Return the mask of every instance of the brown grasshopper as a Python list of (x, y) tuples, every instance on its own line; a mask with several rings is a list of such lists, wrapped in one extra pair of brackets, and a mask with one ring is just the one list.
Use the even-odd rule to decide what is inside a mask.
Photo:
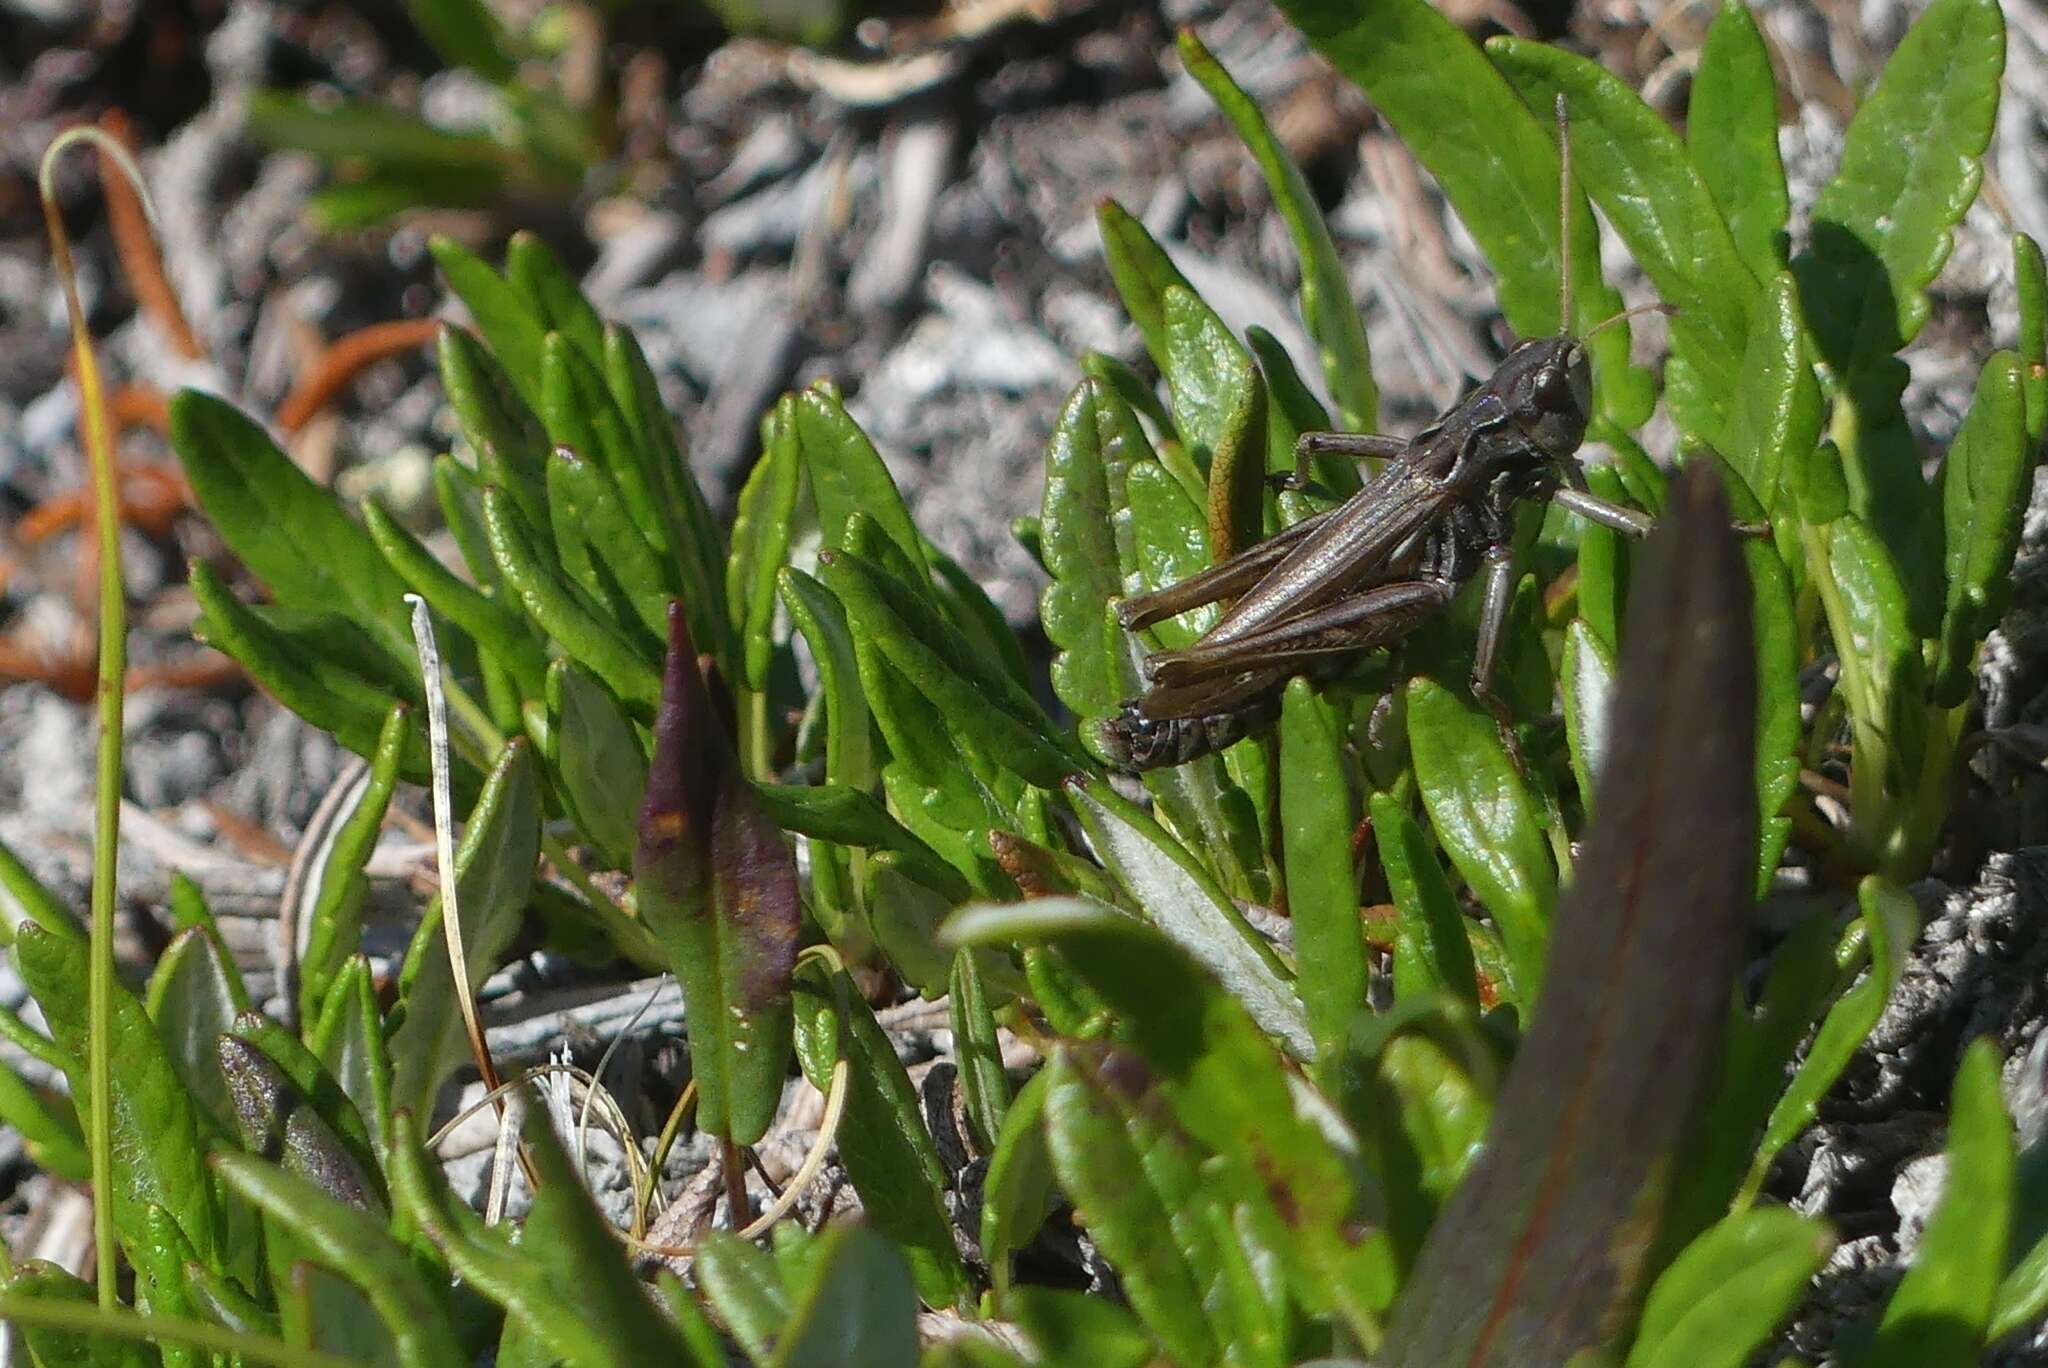
[[(1446, 606), (1476, 572), (1487, 576), (1471, 688), (1508, 731), (1508, 712), (1492, 686), (1516, 574), (1511, 541), (1518, 504), (1553, 500), (1596, 524), (1641, 537), (1652, 525), (1649, 515), (1590, 494), (1576, 456), (1589, 420), (1591, 372), (1584, 340), (1567, 333), (1519, 343), (1489, 377), (1414, 439), (1332, 432), (1304, 434), (1296, 448), (1296, 470), (1283, 482), (1298, 488), (1315, 456), (1332, 455), (1388, 461), (1351, 499), (1185, 580), (1116, 604), (1119, 623), (1132, 631), (1207, 604), (1235, 599), (1203, 637), (1185, 648), (1152, 653), (1142, 664), (1146, 689), (1101, 725), (1100, 740), (1117, 765), (1139, 771), (1181, 764), (1233, 743), (1273, 721), (1287, 679), (1328, 672), (1364, 651), (1397, 643)], [(1572, 182), (1562, 96), (1557, 104), (1561, 139), (1560, 221), (1566, 226)], [(1559, 318), (1570, 319), (1569, 232), (1560, 232), (1565, 245)], [(1621, 313), (1603, 326), (1665, 305)]]

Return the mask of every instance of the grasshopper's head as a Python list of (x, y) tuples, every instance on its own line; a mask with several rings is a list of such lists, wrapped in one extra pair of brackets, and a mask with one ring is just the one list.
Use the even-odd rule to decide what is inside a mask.
[(1511, 421), (1528, 443), (1552, 462), (1574, 456), (1583, 439), (1591, 408), (1591, 375), (1587, 350), (1581, 341), (1567, 336), (1528, 340), (1518, 345), (1503, 363), (1494, 381)]

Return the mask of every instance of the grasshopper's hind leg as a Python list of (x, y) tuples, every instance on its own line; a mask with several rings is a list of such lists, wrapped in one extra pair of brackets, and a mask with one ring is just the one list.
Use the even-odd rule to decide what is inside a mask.
[(1100, 723), (1098, 736), (1106, 753), (1119, 768), (1137, 772), (1180, 765), (1224, 748), (1272, 723), (1278, 716), (1280, 689), (1287, 677), (1283, 671), (1249, 671), (1229, 681), (1213, 681), (1184, 689), (1151, 689), (1139, 697), (1123, 703), (1118, 714)]
[(1391, 460), (1406, 452), (1410, 444), (1409, 440), (1384, 435), (1340, 432), (1308, 432), (1299, 437), (1294, 450), (1295, 464), (1293, 472), (1269, 477), (1279, 488), (1296, 491), (1307, 485), (1314, 459), (1324, 456), (1340, 456), (1359, 462), (1370, 460)]

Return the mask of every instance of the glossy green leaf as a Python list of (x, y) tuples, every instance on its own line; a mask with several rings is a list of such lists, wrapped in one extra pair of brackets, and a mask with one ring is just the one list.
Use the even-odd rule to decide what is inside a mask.
[(1616, 667), (1611, 651), (1581, 618), (1575, 618), (1566, 628), (1564, 649), (1559, 672), (1567, 743), (1572, 771), (1589, 818), (1596, 790), (1596, 780), (1603, 769), (1613, 739), (1611, 729)]
[(858, 513), (875, 520), (896, 548), (919, 570), (926, 568), (922, 540), (878, 452), (835, 396), (814, 387), (795, 396), (792, 413), (803, 465), (809, 476), (825, 547), (845, 548), (847, 523)]
[(932, 609), (930, 601), (867, 559), (844, 551), (820, 554), (820, 577), (845, 607), (854, 633), (872, 643), (929, 701), (948, 723), (1030, 784), (1056, 789), (1065, 776), (1085, 768), (1087, 763), (1053, 727), (1031, 695), (994, 662), (976, 659), (957, 630)]
[(1016, 1321), (1040, 1355), (1037, 1361), (1048, 1364), (1089, 1364), (1093, 1368), (1141, 1368), (1159, 1362), (1159, 1346), (1127, 1307), (1119, 1302), (1082, 1291), (1026, 1284), (1012, 1290), (1008, 1299)]
[(1857, 1368), (1961, 1368), (1976, 1363), (2006, 1263), (2014, 1177), (2013, 1127), (2000, 1093), (1998, 1050), (1992, 1038), (1979, 1038), (1966, 1047), (1954, 1078), (1946, 1152), (1947, 1166), (1941, 1199), (1930, 1217), (1910, 1267), (1889, 1300), (1870, 1351), (1856, 1360)]
[(2019, 315), (2017, 349), (2024, 367), (2022, 381), (2026, 399), (2026, 430), (2029, 449), (2038, 454), (2042, 447), (2044, 428), (2048, 428), (2048, 266), (2036, 241), (2022, 232), (2013, 238), (2014, 270)]
[(1061, 1045), (1048, 1060), (1045, 1111), (1050, 1153), (1062, 1187), (1076, 1203), (1076, 1216), (1118, 1270), (1127, 1298), (1174, 1362), (1195, 1368), (1221, 1360), (1224, 1334), (1260, 1308), (1216, 1306), (1210, 1302), (1220, 1256), (1205, 1209), (1219, 1198), (1201, 1182), (1201, 1156), (1163, 1108), (1145, 1105), (1146, 1068), (1131, 1052), (1102, 1046)]
[(1789, 199), (1777, 138), (1778, 95), (1765, 42), (1746, 4), (1731, 0), (1721, 5), (1709, 26), (1694, 75), (1686, 121), (1687, 149), (1728, 228), (1741, 257), (1757, 280), (1769, 281), (1783, 268)]
[(1943, 499), (1946, 591), (1938, 659), (1929, 688), (1934, 702), (1945, 707), (1962, 703), (1973, 685), (1970, 670), (1977, 647), (2002, 616), (2011, 596), (2011, 572), (2020, 537), (2036, 450), (2026, 440), (2026, 409), (2020, 357), (2000, 351), (1987, 362), (1980, 376), (1973, 403), (1941, 469), (1940, 484)]
[(1674, 352), (1702, 380), (1705, 411), (1695, 411), (1668, 392), (1682, 431), (1712, 440), (1721, 433), (1742, 356), (1756, 284), (1712, 198), (1675, 132), (1627, 84), (1592, 61), (1558, 48), (1510, 36), (1490, 39), (1486, 50), (1534, 111), (1550, 112), (1560, 94), (1566, 98), (1574, 156), (1572, 169), (1665, 300), (1681, 310), (1670, 322)]
[(1380, 859), (1398, 913), (1396, 946), (1393, 968), (1396, 999), (1404, 1002), (1436, 989), (1477, 1009), (1477, 984), (1467, 923), (1431, 846), (1405, 806), (1386, 793), (1374, 793), (1368, 809)]
[[(496, 357), (465, 329), (444, 325), (438, 341), (439, 371), (460, 431), (475, 454), (477, 469), (484, 481), (507, 490), (531, 525), (541, 529), (549, 526), (544, 496), (547, 437), (532, 407), (537, 399), (538, 336), (534, 337), (529, 376), (536, 382), (532, 395), (516, 386), (499, 360), (512, 365), (515, 358), (501, 351)], [(472, 569), (481, 573), (482, 563), (468, 545), (464, 547)], [(450, 528), (459, 528), (459, 520), (449, 517)], [(489, 274), (479, 261), (477, 269)]]
[(188, 389), (172, 399), (171, 438), (202, 507), (230, 547), (271, 589), (280, 602), (305, 610), (346, 609), (351, 618), (382, 645), (402, 654), (411, 650), (403, 601), (406, 585), (384, 560), (366, 530), (346, 513), (335, 495), (317, 485), (255, 424), (222, 399)]
[[(146, 1210), (144, 1226), (126, 1246), (134, 1276), (133, 1303), (137, 1311), (152, 1317), (171, 1317), (196, 1322), (200, 1317), (185, 1266), (189, 1262), (196, 1265), (196, 1255), (168, 1212), (153, 1205)], [(189, 1347), (157, 1341), (166, 1368), (200, 1368), (216, 1360)]]
[(1034, 684), (1034, 668), (1026, 659), (1018, 634), (985, 590), (953, 557), (928, 541), (923, 549), (932, 572), (930, 591), (937, 606), (972, 643), (980, 656), (999, 664), (1015, 681), (1029, 690)]
[[(468, 308), (502, 375), (533, 415), (542, 411), (543, 345), (547, 330), (520, 292), (478, 257), (448, 237), (437, 235), (429, 240), (429, 249), (449, 286)], [(443, 363), (445, 371), (448, 340), (452, 332), (443, 332)], [(510, 450), (499, 453), (507, 459), (516, 459)], [(522, 499), (522, 510), (534, 515)]]
[[(559, 334), (576, 347), (593, 367), (602, 365), (604, 324), (552, 249), (535, 233), (523, 229), (512, 234), (506, 245), (505, 279), (523, 298), (529, 311), (549, 331)], [(433, 3), (448, 3), (448, 0), (429, 0)]]
[(1000, 1299), (1010, 1286), (1010, 1258), (1033, 1241), (1050, 1211), (1055, 1196), (1054, 1177), (1043, 1124), (1044, 1094), (1050, 1078), (1042, 1068), (1018, 1091), (995, 1138), (983, 1187), (980, 1244)]
[(659, 677), (638, 645), (604, 617), (603, 611), (563, 576), (507, 494), (492, 486), (484, 494), (485, 524), (495, 562), (530, 619), (568, 653), (603, 679), (628, 706), (650, 714), (659, 696)]
[(1203, 300), (1178, 285), (1166, 288), (1162, 303), (1167, 361), (1165, 372), (1172, 394), (1175, 421), (1197, 466), (1207, 473), (1207, 527), (1212, 557), (1221, 559), (1252, 544), (1260, 536), (1260, 512), (1265, 494), (1265, 401), (1263, 385), (1250, 354)]
[(1501, 746), (1494, 723), (1434, 681), (1419, 677), (1406, 687), (1408, 733), (1417, 781), (1436, 836), (1450, 859), (1499, 926), (1510, 956), (1515, 994), (1524, 1002), (1533, 1002), (1543, 978), (1550, 925), (1557, 899), (1557, 873), (1532, 797)]
[(619, 1253), (617, 1235), (593, 1205), (581, 1177), (549, 1127), (542, 1109), (529, 1115), (523, 1139), (541, 1182), (517, 1244), (503, 1229), (488, 1228), (450, 1196), (438, 1172), (430, 1172), (409, 1116), (396, 1117), (391, 1172), (395, 1196), (465, 1282), (524, 1322), (531, 1335), (564, 1361), (601, 1368), (684, 1361), (683, 1344)]
[(745, 687), (757, 694), (765, 690), (775, 642), (776, 576), (787, 562), (804, 468), (796, 428), (795, 397), (785, 395), (774, 411), (763, 419), (762, 453), (739, 496), (731, 540), (732, 550), (726, 578), (729, 615), (741, 634)]
[[(1246, 341), (1256, 359), (1265, 383), (1268, 399), (1268, 468), (1293, 473), (1295, 445), (1303, 433), (1333, 430), (1334, 424), (1323, 404), (1302, 379), (1283, 345), (1266, 329), (1253, 325), (1246, 330)], [(1322, 483), (1337, 494), (1347, 496), (1361, 488), (1361, 464), (1344, 457), (1325, 458), (1319, 467)], [(1281, 501), (1284, 516), (1289, 495), (1283, 494)]]
[[(839, 1135), (839, 1153), (873, 1227), (903, 1247), (920, 1297), (934, 1307), (955, 1307), (968, 1295), (969, 1281), (958, 1254), (943, 1199), (949, 1177), (924, 1122), (918, 1095), (886, 1034), (843, 970), (831, 974), (813, 966), (798, 973), (800, 1016), (834, 1022), (830, 1050), (849, 1064), (846, 1109)], [(831, 1078), (807, 1074), (814, 1087), (828, 1088)], [(808, 1072), (824, 1061), (815, 1054), (803, 1061)]]
[(1774, 1157), (1812, 1122), (1820, 1103), (1878, 1020), (1900, 980), (1919, 927), (1918, 906), (1902, 891), (1874, 877), (1865, 879), (1858, 888), (1862, 936), (1869, 949), (1869, 968), (1863, 978), (1838, 998), (1828, 1011), (1797, 1069), (1771, 1113), (1763, 1137), (1753, 1156), (1741, 1203), (1745, 1205), (1759, 1189)]
[(527, 696), (538, 696), (547, 657), (532, 630), (516, 611), (460, 579), (373, 499), (364, 504), (365, 523), (381, 552), (413, 591), (421, 595), (439, 616), (447, 618), (475, 641), (480, 650), (495, 658)]
[(937, 928), (956, 904), (940, 892), (903, 873), (898, 856), (883, 851), (866, 862), (864, 901), (875, 940), (907, 983), (932, 1000), (945, 994), (952, 959), (937, 943)]
[[(1803, 471), (1819, 439), (1823, 417), (1821, 394), (1808, 360), (1796, 284), (1788, 272), (1769, 277), (1755, 311), (1722, 451), (1767, 512), (1778, 509), (1781, 486), (1803, 482)], [(1723, 13), (1740, 10), (1733, 4)]]
[(1649, 1290), (1626, 1368), (1740, 1368), (1795, 1308), (1835, 1243), (1824, 1224), (1779, 1207), (1732, 1214), (1687, 1247)]
[(1207, 874), (1146, 814), (1099, 782), (1073, 785), (1068, 792), (1102, 861), (1129, 891), (1148, 921), (1216, 976), (1228, 992), (1241, 1001), (1263, 1030), (1279, 1039), (1296, 1058), (1313, 1058), (1315, 1039), (1307, 1013), (1271, 949)]
[(917, 1358), (916, 1296), (903, 1254), (875, 1231), (860, 1225), (836, 1224), (821, 1236), (813, 1282), (797, 1300), (771, 1362), (774, 1368), (900, 1368)]
[[(473, 993), (493, 971), (518, 932), (534, 878), (539, 849), (541, 811), (538, 780), (530, 744), (515, 737), (501, 751), (463, 828), (456, 854), (456, 894), (469, 981), (464, 990)], [(439, 911), (430, 914), (415, 935), (407, 966), (412, 975), (404, 988), (404, 1018), (391, 1034), (393, 1106), (422, 1115), (430, 1114), (437, 1087), (468, 1053)]]
[(0, 841), (0, 920), (5, 922), (4, 939), (11, 941), (15, 929), (24, 918), (52, 934), (76, 938), (85, 934), (78, 917), (40, 881), (12, 849)]
[(1827, 569), (1836, 593), (1833, 603), (1824, 598), (1842, 663), (1841, 686), (1849, 708), (1856, 748), (1852, 765), (1853, 811), (1882, 812), (1884, 792), (1904, 793), (1919, 765), (1924, 744), (1923, 669), (1919, 638), (1912, 628), (1910, 602), (1895, 562), (1870, 526), (1854, 515), (1844, 515), (1826, 528)]
[(369, 767), (362, 771), (346, 796), (346, 811), (338, 814), (333, 836), (308, 869), (298, 915), (303, 918), (299, 955), (299, 1018), (304, 1024), (318, 1021), (322, 1003), (343, 963), (359, 951), (363, 906), (369, 889), (365, 869), (378, 838), (399, 773), (401, 760), (410, 735), (409, 710), (402, 704), (394, 704), (387, 715)]
[(547, 482), (554, 543), (562, 570), (583, 589), (593, 603), (605, 605), (612, 625), (629, 635), (639, 631), (659, 638), (665, 622), (666, 604), (677, 588), (670, 582), (662, 556), (646, 539), (626, 509), (619, 487), (599, 464), (583, 458), (564, 445), (553, 450), (547, 462)]
[(1078, 359), (1083, 376), (1098, 382), (1149, 425), (1148, 431), (1167, 443), (1179, 441), (1171, 416), (1153, 384), (1133, 366), (1116, 357), (1097, 351), (1085, 351)]
[(360, 1289), (394, 1338), (405, 1363), (460, 1365), (468, 1359), (454, 1333), (445, 1297), (425, 1279), (407, 1251), (389, 1236), (386, 1221), (335, 1199), (310, 1181), (250, 1155), (222, 1151), (213, 1157), (213, 1168), (227, 1186), (287, 1228), (313, 1255)]
[(387, 1142), (391, 1099), (391, 1063), (386, 1047), (384, 1020), (377, 1000), (372, 966), (366, 957), (359, 954), (346, 962), (332, 983), (320, 1019), (308, 1041), (314, 1053), (365, 1122), (373, 1149), (380, 1154)]
[(668, 527), (656, 502), (655, 482), (643, 463), (643, 453), (597, 367), (602, 358), (592, 359), (559, 332), (549, 332), (543, 344), (541, 420), (557, 449), (564, 446), (601, 468), (611, 480), (626, 519), (659, 554), (662, 571), (669, 569)]
[(1296, 679), (1286, 689), (1280, 728), (1280, 813), (1289, 914), (1294, 926), (1299, 992), (1311, 1024), (1319, 1058), (1331, 1059), (1354, 1014), (1365, 1006), (1368, 967), (1360, 924), (1356, 874), (1351, 859), (1351, 840), (1356, 818), (1336, 710), (1318, 698), (1307, 680)]
[[(117, 984), (111, 996), (109, 1056), (113, 1069), (110, 1127), (121, 1178), (111, 1195), (117, 1231), (142, 1231), (146, 1208), (153, 1203), (167, 1209), (203, 1261), (221, 1259), (221, 1224), (205, 1179), (204, 1154), (210, 1127), (196, 1099), (187, 1091), (142, 1003)], [(31, 923), (16, 931), (15, 960), (58, 1045), (81, 1063), (69, 1071), (73, 1099), (89, 1099), (89, 1081), (82, 1063), (87, 1054), (87, 952), (84, 937), (55, 936)], [(90, 1112), (81, 1102), (80, 1125), (90, 1128)]]
[(233, 1113), (215, 1053), (215, 1041), (250, 1004), (245, 987), (217, 936), (202, 928), (190, 928), (175, 937), (159, 959), (148, 986), (145, 1008), (162, 1038), (167, 1055), (188, 1090), (223, 1133), (231, 1129)]
[[(1279, 7), (1341, 73), (1359, 85), (1438, 182), (1496, 271), (1502, 310), (1517, 333), (1525, 337), (1553, 335), (1559, 328), (1559, 161), (1547, 113), (1535, 116), (1470, 39), (1423, 0), (1286, 0)], [(1645, 375), (1628, 367), (1628, 330), (1620, 325), (1591, 340), (1599, 411), (1626, 429), (1647, 418), (1653, 398)], [(1601, 280), (1595, 224), (1582, 209), (1574, 212), (1569, 234), (1574, 288), (1570, 320), (1580, 334), (1620, 311), (1623, 301)]]
[(1504, 1067), (1497, 1044), (1484, 1035), (1476, 1006), (1442, 995), (1425, 993), (1400, 1000), (1387, 1015), (1354, 1019), (1339, 1096), (1346, 1114), (1367, 1138), (1370, 1166), (1385, 1195), (1387, 1229), (1407, 1265), (1412, 1263), (1433, 1221), (1483, 1149)]
[(667, 665), (634, 866), (640, 916), (667, 951), (685, 996), (700, 1128), (745, 1145), (762, 1136), (779, 1101), (790, 1045), (789, 987), (801, 915), (794, 858), (781, 834), (766, 820), (717, 717), (680, 609), (671, 607)]
[(617, 701), (599, 680), (570, 659), (557, 659), (549, 669), (547, 682), (548, 706), (554, 721), (556, 771), (564, 797), (573, 812), (581, 832), (615, 868), (628, 868), (634, 847), (638, 804), (647, 784), (647, 761), (639, 736)]
[(1167, 289), (1176, 286), (1193, 293), (1192, 287), (1142, 224), (1113, 199), (1103, 199), (1097, 206), (1097, 221), (1107, 264), (1125, 310), (1137, 327), (1155, 366), (1165, 374), (1169, 364), (1164, 302)]
[(406, 9), (427, 40), (450, 67), (467, 67), (483, 79), (496, 84), (508, 83), (516, 74), (509, 37), (483, 0), (409, 0)]
[(755, 786), (756, 797), (770, 820), (783, 829), (820, 840), (872, 849), (893, 851), (902, 857), (900, 868), (907, 876), (954, 899), (964, 898), (968, 892), (967, 882), (932, 849), (898, 822), (883, 805), (867, 794), (843, 785), (804, 786), (765, 784)]
[(1749, 932), (1754, 880), (1754, 662), (1749, 649), (1749, 596), (1719, 476), (1695, 465), (1685, 471), (1647, 548), (1626, 624), (1611, 757), (1572, 887), (1557, 913), (1556, 943), (1575, 969), (1548, 977), (1497, 1103), (1485, 1148), (1434, 1225), (1392, 1315), (1381, 1357), (1385, 1367), (1557, 1363), (1606, 1345), (1640, 1293), (1642, 1233), (1661, 1218), (1668, 1174), (1708, 1087)]
[(963, 1109), (976, 1145), (984, 1152), (994, 1149), (1013, 1096), (1004, 1062), (984, 975), (973, 952), (956, 950), (948, 983), (949, 1012)]
[(1186, 69), (1206, 88), (1255, 158), (1293, 241), (1301, 272), (1299, 295), (1302, 317), (1317, 346), (1324, 375), (1347, 430), (1377, 431), (1377, 393), (1373, 381), (1370, 354), (1360, 312), (1350, 297), (1348, 279), (1310, 187), (1253, 102), (1200, 42), (1191, 29), (1181, 30), (1178, 47)]
[(1846, 131), (1840, 167), (1813, 205), (1810, 252), (1797, 264), (1807, 317), (1824, 355), (1844, 376), (1889, 355), (1914, 337), (1930, 312), (1924, 292), (1949, 255), (1952, 231), (1976, 196), (1998, 101), (2005, 46), (2004, 23), (1996, 0), (1935, 0), (1911, 26)]

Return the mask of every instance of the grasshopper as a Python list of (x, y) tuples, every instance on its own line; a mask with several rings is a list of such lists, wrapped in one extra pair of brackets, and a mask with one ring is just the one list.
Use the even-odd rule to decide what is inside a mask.
[[(1584, 339), (1565, 333), (1519, 342), (1491, 375), (1413, 439), (1336, 432), (1306, 433), (1297, 444), (1295, 469), (1282, 483), (1298, 488), (1319, 455), (1387, 462), (1353, 497), (1185, 580), (1117, 603), (1118, 622), (1133, 631), (1206, 604), (1235, 600), (1203, 637), (1185, 648), (1152, 653), (1143, 661), (1144, 691), (1101, 724), (1100, 740), (1117, 765), (1137, 771), (1179, 765), (1233, 743), (1271, 723), (1289, 678), (1330, 674), (1363, 651), (1396, 644), (1447, 605), (1475, 573), (1486, 576), (1471, 692), (1492, 711), (1512, 747), (1508, 710), (1492, 686), (1516, 577), (1511, 537), (1518, 505), (1553, 501), (1601, 526), (1639, 537), (1651, 528), (1649, 515), (1591, 494), (1576, 456), (1588, 424), (1592, 375)], [(1568, 325), (1571, 291), (1567, 219), (1572, 182), (1565, 110), (1560, 96), (1561, 317)], [(1638, 313), (1669, 308), (1655, 304), (1616, 315), (1585, 336)]]

